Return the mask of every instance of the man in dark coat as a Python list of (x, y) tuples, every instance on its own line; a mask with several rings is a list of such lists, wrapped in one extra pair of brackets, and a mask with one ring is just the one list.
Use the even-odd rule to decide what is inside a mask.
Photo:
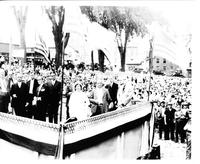
[(92, 104), (91, 108), (92, 114), (92, 116), (99, 115), (97, 114), (102, 114), (108, 112), (109, 112), (109, 105), (112, 101), (112, 100), (108, 91), (109, 90), (105, 88), (103, 82), (100, 80), (97, 81), (97, 86), (91, 93), (89, 97), (90, 97), (90, 101)]
[(13, 106), (16, 115), (19, 116), (26, 117), (26, 114), (25, 107), (29, 106), (28, 105), (27, 96), (28, 98), (28, 88), (27, 84), (22, 81), (22, 74), (19, 74), (17, 78), (17, 83), (13, 84), (11, 87), (10, 94), (12, 99), (11, 106), (12, 108)]
[(52, 122), (57, 123), (58, 123), (58, 115), (59, 103), (61, 99), (61, 82), (56, 79), (56, 75), (51, 75), (50, 80), (51, 80), (48, 84), (49, 91), (48, 102), (49, 107), (48, 108), (48, 112), (49, 122), (54, 123)]
[(36, 107), (32, 105), (34, 104), (32, 104), (34, 96), (36, 96), (38, 86), (39, 86), (37, 79), (33, 76), (35, 75), (31, 75), (31, 79), (27, 82), (28, 88), (28, 103), (29, 103), (27, 107), (26, 108), (27, 116), (28, 118), (32, 118), (34, 114), (34, 107)]
[(165, 140), (169, 140), (169, 136), (170, 134), (170, 139), (173, 140), (174, 140), (174, 136), (175, 122), (175, 114), (176, 110), (173, 108), (171, 103), (168, 103), (167, 107), (164, 113), (164, 117), (165, 129)]
[(106, 84), (106, 87), (108, 90), (112, 100), (112, 107), (111, 105), (109, 110), (111, 110), (109, 111), (116, 110), (118, 101), (117, 98), (118, 88), (118, 84), (114, 82), (114, 77), (112, 77), (110, 78), (110, 82), (107, 86)]
[(36, 97), (34, 97), (35, 102), (36, 106), (36, 109), (34, 113), (34, 118), (38, 120), (45, 121), (46, 121), (46, 117), (48, 102), (48, 97), (49, 91), (46, 83), (44, 83), (44, 81), (42, 77), (38, 77), (38, 84), (39, 84), (36, 90)]

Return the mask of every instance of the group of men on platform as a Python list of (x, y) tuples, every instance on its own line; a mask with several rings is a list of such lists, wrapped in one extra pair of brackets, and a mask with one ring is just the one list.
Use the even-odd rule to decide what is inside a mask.
[[(58, 123), (58, 115), (61, 99), (62, 94), (61, 87), (61, 77), (53, 73), (49, 75), (45, 76), (33, 74), (28, 74), (24, 75), (23, 73), (17, 73), (15, 78), (7, 76), (6, 78), (5, 70), (1, 67), (1, 79), (5, 79), (5, 85), (0, 85), (0, 112), (8, 113), (10, 108), (17, 116), (38, 119), (36, 120), (46, 121), (46, 115), (50, 123)], [(107, 90), (110, 98), (109, 104), (112, 103), (112, 110), (116, 109), (117, 102), (117, 98), (118, 84), (113, 82), (109, 85), (107, 85), (105, 89)], [(66, 105), (68, 108), (68, 103), (70, 98), (70, 94), (74, 91), (70, 89), (70, 91), (66, 93), (68, 101)], [(93, 115), (104, 113), (102, 108), (102, 111), (96, 110)], [(71, 117), (70, 116), (68, 110), (67, 112), (67, 118)], [(29, 76), (29, 80), (24, 80), (26, 76)], [(105, 103), (103, 99), (102, 103)], [(96, 96), (99, 97), (99, 95)]]
[[(31, 79), (26, 82), (22, 79), (24, 75), (22, 73), (18, 73), (15, 81), (11, 78), (10, 77), (6, 78), (5, 73), (5, 72), (2, 67), (1, 70), (0, 77), (1, 75), (0, 96), (0, 112), (8, 113), (9, 112), (9, 108), (13, 109), (12, 113), (13, 112), (18, 116), (26, 117), (29, 118), (33, 118), (44, 121), (46, 120), (46, 114), (48, 114), (49, 122), (54, 123), (52, 122), (57, 123), (58, 121), (57, 113), (58, 113), (59, 104), (61, 93), (60, 95), (61, 89), (61, 82), (57, 80), (55, 76), (52, 75), (52, 76), (48, 78), (48, 81), (44, 82), (42, 78), (43, 77), (41, 77), (37, 79), (33, 75), (29, 75)], [(10, 108), (9, 106), (10, 103)]]

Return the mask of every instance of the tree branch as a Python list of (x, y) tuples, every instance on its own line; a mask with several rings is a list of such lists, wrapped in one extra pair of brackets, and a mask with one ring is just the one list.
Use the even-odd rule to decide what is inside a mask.
[(57, 23), (55, 17), (55, 11), (52, 7), (51, 9), (45, 9), (46, 12), (49, 18), (54, 26), (57, 26)]

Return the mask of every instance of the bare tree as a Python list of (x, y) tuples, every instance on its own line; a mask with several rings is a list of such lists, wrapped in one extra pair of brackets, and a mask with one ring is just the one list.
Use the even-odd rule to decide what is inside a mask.
[(21, 6), (17, 8), (16, 6), (11, 7), (13, 8), (14, 14), (16, 18), (17, 23), (19, 31), (20, 31), (20, 45), (21, 47), (24, 51), (24, 60), (21, 62), (26, 63), (26, 48), (25, 33), (25, 29), (27, 17), (28, 7), (26, 6)]
[(57, 69), (62, 63), (62, 55), (63, 37), (64, 33), (63, 32), (63, 28), (65, 16), (65, 8), (62, 6), (52, 6), (48, 8), (45, 8), (45, 10), (48, 16), (52, 23), (52, 32), (54, 36), (54, 39), (56, 51), (56, 55), (55, 59), (56, 67)]

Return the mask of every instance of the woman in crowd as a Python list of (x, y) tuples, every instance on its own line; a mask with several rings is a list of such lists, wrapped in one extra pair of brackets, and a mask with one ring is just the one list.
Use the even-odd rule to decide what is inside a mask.
[(120, 85), (117, 97), (119, 98), (117, 98), (118, 100), (118, 106), (121, 107), (127, 106), (132, 103), (129, 102), (133, 99), (134, 93), (134, 89), (132, 84), (130, 83), (132, 82), (127, 82), (129, 83), (125, 83)]
[(78, 121), (79, 120), (82, 120), (87, 118), (91, 116), (91, 109), (89, 107), (90, 103), (88, 98), (87, 95), (81, 90), (83, 89), (81, 84), (80, 83), (76, 83), (74, 86), (74, 90), (71, 95), (70, 97), (68, 107), (69, 105), (69, 116), (72, 117), (76, 117)]

